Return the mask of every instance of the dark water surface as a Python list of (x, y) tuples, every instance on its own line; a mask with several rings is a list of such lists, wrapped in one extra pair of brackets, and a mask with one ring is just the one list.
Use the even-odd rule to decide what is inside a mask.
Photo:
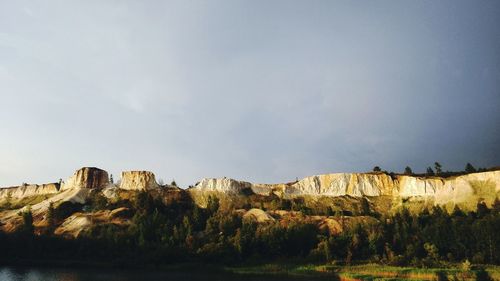
[(101, 281), (115, 281), (122, 280), (129, 281), (133, 280), (146, 281), (154, 280), (181, 281), (241, 281), (282, 281), (296, 279), (284, 276), (268, 276), (240, 275), (220, 272), (206, 272), (193, 270), (180, 272), (178, 271), (171, 272), (167, 271), (149, 270), (134, 270), (112, 269), (97, 269), (75, 268), (68, 269), (64, 268), (30, 267), (0, 266), (0, 281), (92, 281), (96, 280)]

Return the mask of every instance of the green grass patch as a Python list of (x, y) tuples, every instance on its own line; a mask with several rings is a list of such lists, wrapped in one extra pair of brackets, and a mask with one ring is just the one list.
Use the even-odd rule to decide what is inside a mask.
[(44, 195), (37, 195), (23, 198), (19, 200), (14, 199), (10, 199), (10, 202), (3, 201), (1, 205), (5, 208), (3, 209), (8, 209), (12, 210), (15, 209), (19, 209), (29, 205), (34, 205), (39, 203), (51, 197), (56, 194), (46, 194)]
[[(449, 280), (461, 280), (470, 281), (475, 280), (475, 276), (474, 271), (464, 272), (459, 269), (454, 267), (448, 268), (427, 268), (405, 267), (388, 266), (376, 264), (368, 264), (348, 266), (344, 266), (325, 264), (320, 265), (314, 264), (301, 264), (303, 265), (274, 263), (269, 264), (254, 266), (230, 267), (225, 269), (231, 272), (241, 274), (254, 274), (259, 275), (264, 274), (268, 274), (309, 277), (329, 277), (341, 281), (397, 281), (402, 280), (409, 281), (413, 280), (418, 281), (427, 280), (431, 281), (438, 280), (438, 275), (445, 276)], [(500, 280), (500, 266), (487, 266), (486, 270), (493, 280)]]

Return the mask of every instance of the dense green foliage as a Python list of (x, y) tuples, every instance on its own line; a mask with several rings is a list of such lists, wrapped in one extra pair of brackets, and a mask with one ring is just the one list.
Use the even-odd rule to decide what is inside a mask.
[[(126, 200), (113, 205), (104, 203), (97, 197), (92, 204), (114, 208), (120, 205), (131, 208), (131, 224), (125, 227), (113, 224), (98, 224), (77, 239), (66, 239), (47, 234), (33, 235), (33, 218), (29, 210), (21, 214), (24, 224), (16, 234), (0, 234), (0, 258), (4, 260), (27, 259), (75, 259), (85, 261), (99, 261), (117, 264), (160, 264), (190, 261), (204, 261), (218, 263), (234, 263), (246, 261), (266, 261), (280, 259), (297, 259), (322, 262), (336, 261), (348, 264), (361, 261), (369, 261), (393, 265), (409, 265), (421, 267), (434, 267), (469, 260), (473, 263), (500, 264), (500, 204), (498, 199), (490, 209), (483, 203), (478, 204), (477, 211), (465, 213), (457, 208), (450, 214), (437, 206), (418, 215), (411, 214), (408, 210), (386, 217), (377, 216), (381, 223), (373, 225), (358, 225), (340, 234), (331, 234), (326, 230), (320, 230), (317, 225), (301, 221), (257, 223), (243, 218), (235, 212), (221, 210), (219, 200), (213, 196), (209, 198), (207, 208), (200, 208), (195, 205), (175, 202), (167, 204), (143, 191), (130, 201)], [(64, 205), (57, 208), (50, 207), (49, 222), (53, 224), (77, 206)], [(373, 215), (367, 206), (363, 215)]]

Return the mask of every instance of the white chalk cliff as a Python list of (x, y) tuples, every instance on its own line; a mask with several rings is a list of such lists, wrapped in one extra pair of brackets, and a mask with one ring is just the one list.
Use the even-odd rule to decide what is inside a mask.
[(27, 184), (19, 186), (10, 187), (4, 188), (0, 188), (0, 199), (3, 198), (16, 199), (20, 199), (32, 196), (45, 195), (54, 194), (59, 192), (60, 187), (58, 183), (51, 183), (49, 184), (43, 184), (39, 185), (33, 184)]
[[(219, 192), (231, 195), (239, 194), (246, 195), (253, 193), (265, 196), (273, 194), (285, 198), (291, 198), (305, 196), (322, 197), (333, 197), (348, 196), (357, 198), (365, 196), (371, 197), (382, 196), (394, 198), (430, 198), (437, 204), (464, 202), (472, 198), (479, 200), (486, 196), (495, 198), (500, 192), (500, 170), (497, 170), (446, 178), (434, 177), (420, 177), (401, 175), (390, 176), (384, 173), (340, 173), (310, 176), (295, 182), (276, 184), (254, 184), (229, 178), (205, 179), (186, 191), (192, 193)], [(43, 195), (48, 196), (54, 196), (67, 190), (115, 188), (117, 190), (148, 190), (160, 188), (153, 173), (146, 171), (127, 171), (122, 173), (122, 178), (119, 186), (110, 184), (107, 171), (96, 168), (82, 168), (60, 186), (56, 183), (39, 185), (24, 185), (16, 187), (0, 188), (0, 201), (15, 199), (19, 200), (28, 197)]]
[[(492, 171), (447, 178), (434, 177), (430, 178), (398, 175), (393, 178), (385, 173), (342, 173), (319, 175), (307, 177), (296, 182), (285, 184), (257, 184), (225, 178), (217, 179), (204, 179), (189, 191), (193, 192), (209, 191), (228, 193), (239, 193), (243, 190), (251, 189), (254, 193), (264, 195), (274, 194), (287, 198), (306, 196), (319, 196), (336, 197), (341, 196), (362, 197), (385, 196), (405, 198), (412, 197), (428, 197), (434, 199), (438, 203), (456, 202), (465, 201), (469, 197), (484, 192), (496, 194), (500, 192), (500, 171)], [(487, 191), (480, 191), (486, 187)]]
[(160, 187), (156, 181), (155, 176), (152, 172), (146, 171), (126, 171), (122, 173), (120, 185), (120, 189), (131, 190), (142, 190), (155, 189)]
[(93, 167), (85, 167), (76, 171), (73, 176), (68, 179), (67, 181), (62, 184), (61, 190), (64, 190), (78, 188), (86, 188), (90, 189), (97, 188), (102, 188), (106, 187), (109, 183), (108, 173), (101, 169)]

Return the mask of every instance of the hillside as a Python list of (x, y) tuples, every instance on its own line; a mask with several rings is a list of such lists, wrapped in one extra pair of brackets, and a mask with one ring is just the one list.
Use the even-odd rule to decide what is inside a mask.
[(226, 178), (202, 180), (186, 190), (173, 185), (159, 185), (153, 173), (146, 171), (125, 171), (117, 183), (110, 182), (107, 171), (90, 166), (78, 170), (64, 182), (37, 185), (29, 184), (0, 189), (0, 263), (31, 264), (35, 262), (90, 264), (122, 266), (153, 266), (182, 263), (257, 264), (274, 263), (278, 261), (349, 264), (370, 262), (383, 265), (456, 268), (457, 264), (463, 262), (470, 271), (470, 264), (500, 264), (500, 236), (500, 209), (499, 192), (500, 171), (494, 170), (442, 178), (374, 173), (343, 173), (312, 176), (294, 182), (278, 184), (256, 184)]
[[(484, 202), (487, 206), (491, 206), (500, 193), (500, 170), (467, 174), (448, 178), (399, 175), (390, 175), (383, 173), (342, 173), (311, 176), (294, 182), (278, 184), (256, 184), (227, 178), (211, 179), (203, 179), (194, 186), (187, 189), (167, 185), (161, 186), (156, 182), (154, 173), (144, 171), (123, 171), (120, 183), (110, 183), (107, 171), (96, 168), (86, 167), (76, 171), (74, 175), (65, 181), (38, 185), (30, 184), (0, 189), (0, 217), (1, 227), (4, 231), (11, 232), (18, 228), (22, 223), (20, 212), (29, 208), (33, 214), (35, 229), (41, 233), (47, 225), (47, 215), (49, 208), (62, 209), (54, 234), (75, 237), (92, 226), (98, 224), (110, 224), (125, 225), (130, 224), (130, 217), (124, 216), (130, 208), (129, 204), (142, 192), (146, 192), (168, 205), (174, 203), (187, 206), (196, 205), (201, 208), (206, 208), (210, 197), (218, 198), (221, 209), (242, 214), (259, 211), (258, 222), (269, 219), (278, 220), (301, 220), (314, 222), (320, 226), (329, 228), (335, 232), (340, 232), (345, 221), (371, 221), (369, 215), (385, 215), (392, 214), (404, 208), (417, 213), (436, 205), (442, 206), (451, 212), (456, 206), (465, 211), (474, 211), (479, 202)], [(338, 216), (342, 214), (342, 224)]]

